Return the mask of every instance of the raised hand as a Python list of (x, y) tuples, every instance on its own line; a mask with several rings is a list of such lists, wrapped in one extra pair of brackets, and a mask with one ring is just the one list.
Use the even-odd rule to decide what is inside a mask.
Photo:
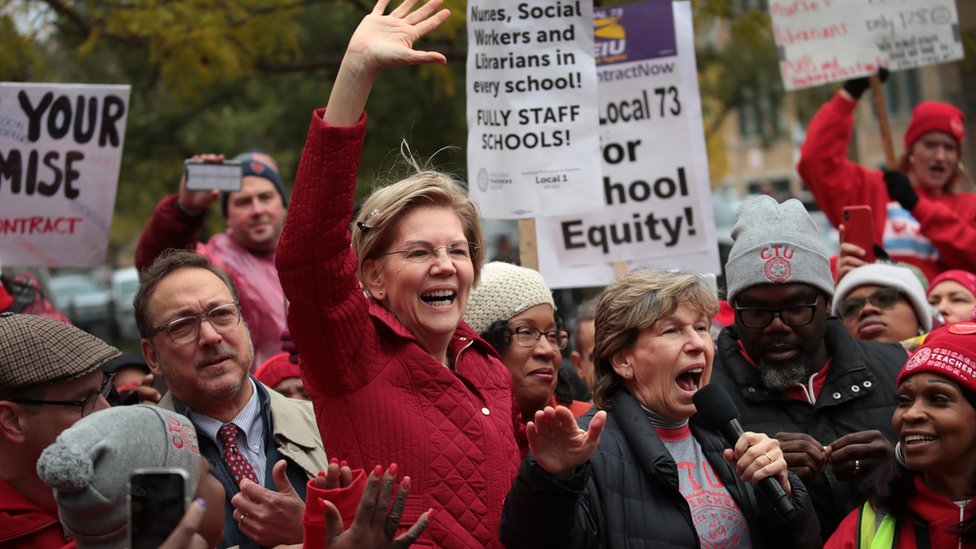
[(606, 421), (606, 411), (598, 411), (589, 424), (589, 429), (585, 431), (578, 426), (572, 412), (564, 406), (552, 407), (548, 406), (543, 410), (536, 411), (533, 421), (527, 422), (526, 431), (529, 447), (540, 467), (550, 474), (556, 476), (567, 475), (588, 461), (598, 446), (600, 436)]
[(895, 450), (892, 444), (877, 430), (850, 433), (841, 437), (830, 444), (831, 451), (830, 460), (834, 473), (839, 479), (850, 482), (859, 482), (878, 465), (882, 462), (888, 460)]
[(439, 53), (413, 49), (415, 42), (435, 29), (449, 17), (449, 10), (439, 9), (443, 0), (430, 0), (415, 11), (410, 12), (418, 0), (405, 0), (388, 15), (383, 15), (389, 0), (378, 0), (371, 13), (362, 20), (351, 38), (336, 77), (324, 117), (325, 121), (334, 126), (347, 126), (355, 124), (360, 117), (376, 74), (384, 68), (399, 66), (432, 63), (446, 63), (445, 55)]
[(262, 546), (270, 546), (301, 542), (304, 532), (301, 519), (305, 504), (291, 485), (286, 474), (287, 464), (285, 460), (279, 460), (274, 466), (272, 474), (277, 490), (269, 490), (247, 479), (242, 479), (239, 492), (230, 500), (235, 509), (233, 516), (238, 522), (240, 530)]
[[(178, 204), (183, 211), (190, 214), (201, 214), (207, 210), (211, 204), (219, 199), (221, 193), (217, 190), (203, 191), (194, 191), (186, 188), (186, 178), (184, 173), (181, 177), (179, 189)], [(191, 159), (210, 163), (222, 163), (225, 159), (223, 154), (202, 154), (194, 155)]]
[(749, 432), (744, 432), (737, 442), (734, 449), (724, 449), (724, 457), (735, 466), (737, 473), (743, 481), (755, 484), (764, 479), (771, 477), (776, 479), (788, 495), (792, 493), (787, 473), (788, 467), (778, 440), (771, 438), (764, 434)]

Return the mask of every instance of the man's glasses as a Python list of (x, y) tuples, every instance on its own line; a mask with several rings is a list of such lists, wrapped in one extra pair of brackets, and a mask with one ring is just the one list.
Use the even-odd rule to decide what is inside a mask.
[(379, 257), (397, 254), (401, 255), (406, 261), (414, 263), (427, 263), (435, 260), (438, 255), (438, 250), (444, 250), (445, 255), (449, 260), (470, 262), (476, 257), (479, 250), (478, 246), (472, 242), (460, 241), (443, 246), (434, 246), (430, 244), (415, 244), (405, 249), (379, 254)]
[(544, 335), (550, 345), (559, 350), (565, 349), (568, 345), (569, 335), (567, 331), (563, 330), (553, 330), (548, 332), (544, 332), (529, 326), (520, 326), (509, 330), (514, 340), (522, 347), (535, 347)]
[(820, 298), (820, 294), (813, 303), (780, 308), (754, 307), (743, 307), (735, 306), (735, 313), (745, 327), (758, 329), (765, 328), (771, 324), (774, 316), (778, 316), (785, 325), (792, 327), (799, 327), (809, 324), (813, 320)]
[(168, 322), (149, 331), (148, 338), (164, 330), (175, 344), (185, 344), (197, 340), (200, 332), (201, 322), (206, 321), (213, 327), (216, 332), (222, 334), (234, 329), (239, 325), (241, 318), (239, 303), (233, 302), (218, 306), (202, 314), (177, 318)]
[(890, 309), (895, 306), (899, 301), (901, 294), (898, 289), (890, 287), (886, 287), (880, 289), (865, 297), (847, 297), (841, 304), (839, 311), (842, 318), (849, 319), (856, 317), (868, 302), (882, 310)]
[(99, 397), (108, 398), (114, 388), (113, 381), (115, 373), (104, 376), (98, 392), (93, 393), (81, 400), (54, 400), (32, 399), (25, 398), (21, 399), (9, 399), (10, 402), (32, 405), (51, 405), (76, 407), (81, 409), (81, 417), (85, 417), (93, 412), (97, 406)]

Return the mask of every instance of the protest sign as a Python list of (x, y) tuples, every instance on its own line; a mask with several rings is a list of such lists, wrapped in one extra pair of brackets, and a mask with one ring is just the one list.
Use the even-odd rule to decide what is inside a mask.
[(900, 70), (961, 59), (963, 50), (954, 0), (771, 0), (769, 6), (776, 43), (779, 49), (781, 74), (787, 91), (874, 74), (881, 67)]
[(627, 261), (633, 266), (651, 264), (700, 272), (720, 272), (710, 192), (697, 74), (690, 2), (647, 1), (599, 9), (595, 12), (602, 170), (603, 176), (593, 183), (600, 189), (600, 210), (586, 215), (538, 218), (539, 269), (552, 287), (603, 285), (614, 279), (610, 262)]
[(91, 267), (104, 263), (115, 201), (124, 138), (130, 88), (126, 85), (101, 85), (0, 83), (0, 254), (5, 264), (13, 266)]
[(471, 195), (485, 218), (524, 219), (542, 214), (555, 215), (591, 212), (599, 201), (599, 189), (590, 184), (599, 177), (596, 99), (597, 89), (593, 57), (592, 0), (539, 0), (515, 3), (508, 0), (469, 0), (468, 5), (467, 112), (468, 132), (468, 169)]

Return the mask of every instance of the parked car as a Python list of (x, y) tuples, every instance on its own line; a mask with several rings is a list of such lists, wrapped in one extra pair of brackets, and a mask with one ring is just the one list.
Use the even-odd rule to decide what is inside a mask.
[(100, 337), (107, 338), (109, 334), (111, 325), (111, 299), (109, 291), (88, 274), (79, 273), (53, 275), (50, 279), (48, 284), (54, 303), (75, 325)]
[(136, 340), (140, 338), (135, 318), (133, 300), (139, 286), (139, 277), (137, 269), (132, 267), (115, 270), (112, 274), (110, 288), (113, 318), (119, 340)]

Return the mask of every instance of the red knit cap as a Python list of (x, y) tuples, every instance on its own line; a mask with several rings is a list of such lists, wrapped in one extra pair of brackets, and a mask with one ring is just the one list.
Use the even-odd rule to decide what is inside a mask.
[(931, 373), (945, 377), (976, 395), (976, 321), (963, 321), (934, 330), (925, 339), (924, 343), (916, 351), (908, 361), (896, 380), (899, 385), (908, 377), (920, 373)]
[(289, 362), (289, 353), (280, 353), (273, 356), (263, 363), (257, 370), (255, 376), (260, 382), (269, 387), (273, 388), (284, 379), (292, 377), (301, 377), (300, 367), (296, 364)]
[(909, 126), (904, 136), (905, 151), (910, 151), (913, 144), (924, 135), (931, 132), (940, 132), (950, 135), (955, 141), (959, 148), (965, 136), (964, 115), (959, 109), (949, 104), (935, 101), (926, 101), (917, 105), (913, 110)]
[(967, 271), (958, 269), (951, 269), (943, 272), (931, 281), (929, 285), (929, 293), (940, 283), (944, 281), (949, 280), (956, 282), (964, 287), (976, 297), (976, 275)]

